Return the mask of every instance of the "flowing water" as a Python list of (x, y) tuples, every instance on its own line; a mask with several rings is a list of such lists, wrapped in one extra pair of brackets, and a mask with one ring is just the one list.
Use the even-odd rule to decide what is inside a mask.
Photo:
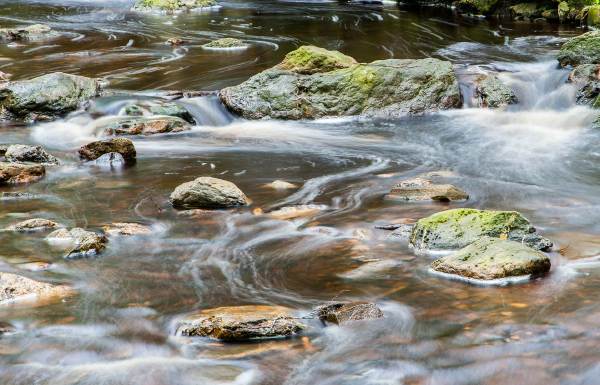
[[(0, 269), (21, 272), (21, 264), (38, 260), (54, 263), (49, 271), (26, 273), (30, 277), (75, 286), (78, 294), (58, 302), (35, 306), (17, 303), (0, 308), (0, 320), (12, 322), (18, 331), (0, 338), (0, 383), (13, 385), (322, 384), (596, 384), (600, 375), (600, 149), (600, 131), (591, 126), (598, 113), (574, 103), (576, 89), (565, 81), (569, 71), (558, 69), (552, 56), (565, 38), (582, 32), (547, 24), (506, 24), (456, 17), (446, 10), (293, 1), (223, 2), (220, 9), (194, 15), (164, 16), (129, 14), (130, 1), (56, 0), (1, 0), (0, 21), (7, 26), (40, 21), (68, 34), (51, 42), (0, 46), (0, 70), (20, 80), (56, 70), (108, 79), (111, 88), (127, 90), (123, 96), (95, 100), (95, 108), (110, 116), (126, 101), (166, 90), (213, 90), (237, 83), (279, 62), (286, 52), (304, 43), (343, 51), (361, 61), (389, 58), (440, 57), (455, 62), (465, 92), (469, 91), (468, 77), (484, 69), (498, 70), (502, 79), (515, 89), (521, 102), (505, 111), (479, 110), (467, 96), (462, 110), (391, 121), (336, 119), (311, 122), (245, 121), (230, 116), (212, 95), (180, 100), (200, 122), (191, 132), (134, 139), (139, 159), (134, 167), (115, 169), (79, 165), (76, 148), (97, 136), (97, 117), (81, 111), (56, 122), (28, 126), (6, 125), (0, 128), (1, 143), (41, 143), (64, 162), (39, 183), (2, 191), (29, 191), (36, 199), (0, 201), (0, 227), (27, 217), (46, 217), (71, 226), (97, 229), (110, 222), (136, 221), (152, 225), (152, 237), (112, 238), (106, 252), (96, 258), (65, 260), (37, 236), (0, 233)], [(431, 275), (427, 270), (433, 256), (415, 254), (404, 241), (374, 226), (417, 219), (449, 207), (519, 210), (556, 244), (550, 275), (529, 283), (499, 287), (473, 286)], [(331, 299), (376, 301), (384, 310), (385, 319), (341, 327), (315, 327), (303, 338), (246, 344), (224, 344), (204, 339), (186, 339), (174, 336), (173, 324), (180, 316), (200, 308), (248, 304), (279, 304), (305, 312)], [(181, 216), (166, 201), (174, 186), (199, 176), (214, 176), (235, 182), (252, 200), (251, 208)], [(397, 181), (429, 171), (443, 171), (449, 181), (469, 191), (472, 199), (462, 204), (405, 204), (383, 198)], [(254, 209), (270, 210), (301, 204), (319, 205), (320, 210), (310, 216), (287, 221), (253, 213)], [(220, 52), (202, 50), (201, 45), (217, 37), (240, 37), (252, 45), (246, 51)], [(279, 178), (300, 186), (295, 190), (276, 191), (263, 186)], [(176, 49), (164, 43), (170, 37), (181, 37), (190, 43)]]

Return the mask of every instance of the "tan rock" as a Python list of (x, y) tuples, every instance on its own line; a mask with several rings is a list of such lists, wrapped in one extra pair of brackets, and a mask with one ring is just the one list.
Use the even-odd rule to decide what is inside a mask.
[(400, 183), (393, 187), (388, 197), (410, 201), (425, 201), (429, 200), (438, 201), (459, 201), (468, 199), (469, 197), (467, 193), (452, 185), (448, 184), (434, 184), (431, 180), (422, 178), (415, 178), (400, 182)]
[(18, 184), (35, 182), (42, 178), (45, 174), (45, 168), (43, 165), (35, 164), (25, 164), (4, 162), (0, 162), (0, 184)]
[(61, 226), (58, 223), (47, 219), (41, 218), (35, 218), (27, 220), (8, 226), (5, 230), (10, 231), (20, 232), (39, 231), (57, 228)]
[(0, 272), (0, 304), (5, 304), (12, 301), (28, 299), (46, 299), (52, 297), (61, 298), (71, 293), (72, 289), (64, 285), (55, 285), (38, 281), (19, 275), (8, 273)]
[(124, 236), (147, 235), (152, 233), (151, 227), (137, 223), (113, 223), (108, 225), (103, 226), (103, 230), (109, 235), (117, 236), (119, 235)]

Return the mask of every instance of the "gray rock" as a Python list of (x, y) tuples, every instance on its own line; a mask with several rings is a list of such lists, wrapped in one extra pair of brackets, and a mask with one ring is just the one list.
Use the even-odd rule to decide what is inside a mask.
[(184, 183), (180, 185), (174, 190), (170, 196), (170, 201), (175, 208), (182, 209), (205, 208), (227, 208), (246, 205), (248, 204), (248, 199), (240, 189), (234, 184), (228, 181), (210, 177), (199, 177), (193, 181)]
[(83, 103), (100, 94), (102, 86), (98, 80), (85, 77), (57, 72), (45, 75), (29, 80), (9, 82), (0, 89), (0, 109), (5, 119), (20, 120), (47, 120), (64, 115), (79, 108)]
[(480, 107), (493, 108), (503, 108), (509, 105), (518, 103), (518, 99), (514, 91), (499, 80), (497, 76), (493, 75), (486, 75), (478, 78), (475, 90), (475, 96), (479, 103)]
[(8, 162), (0, 162), (0, 185), (5, 184), (18, 184), (35, 182), (42, 178), (45, 174), (45, 169), (44, 165), (34, 164), (12, 163)]
[(598, 97), (600, 94), (600, 65), (596, 64), (583, 64), (578, 66), (570, 73), (568, 81), (574, 84), (578, 89), (576, 100), (577, 104), (590, 105), (597, 108), (600, 107), (600, 101)]
[(121, 154), (114, 152), (109, 152), (111, 153), (106, 153), (102, 155), (96, 159), (90, 162), (99, 167), (106, 168), (119, 168), (125, 166), (127, 162), (125, 160)]
[(454, 254), (437, 259), (431, 265), (432, 269), (439, 272), (470, 278), (485, 280), (490, 280), (511, 277), (531, 275), (538, 275), (548, 272), (551, 266), (551, 262), (547, 255), (518, 242), (489, 237), (482, 237)]
[(65, 258), (76, 258), (80, 257), (93, 256), (99, 253), (106, 248), (107, 239), (104, 235), (98, 234), (94, 232), (85, 230), (81, 228), (73, 228), (69, 230), (63, 229), (55, 230), (46, 237), (49, 242), (57, 244), (61, 246), (66, 246), (66, 253)]
[(407, 180), (401, 182), (392, 188), (388, 197), (410, 201), (441, 201), (445, 202), (452, 201), (458, 201), (467, 200), (469, 197), (467, 193), (452, 185), (448, 184), (434, 184), (431, 180), (423, 178), (415, 178)]
[(575, 66), (583, 64), (600, 64), (600, 31), (595, 30), (583, 34), (570, 39), (562, 45), (558, 54), (557, 59), (562, 67)]
[(52, 229), (62, 226), (58, 223), (47, 219), (41, 218), (35, 218), (27, 220), (9, 226), (5, 229), (8, 231), (22, 232), (39, 231)]
[(437, 213), (419, 220), (411, 232), (410, 242), (415, 248), (439, 250), (458, 249), (466, 246), (482, 237), (487, 236), (518, 241), (540, 250), (549, 250), (552, 246), (552, 242), (535, 233), (535, 228), (531, 226), (529, 221), (518, 212), (510, 211), (499, 211), (468, 209), (454, 209)]
[(41, 146), (34, 146), (18, 144), (15, 144), (8, 147), (5, 153), (5, 158), (11, 162), (25, 162), (40, 163), (48, 165), (54, 165), (59, 164), (59, 160), (48, 152)]
[(210, 42), (203, 45), (202, 47), (210, 49), (235, 49), (246, 48), (249, 46), (240, 39), (232, 38), (222, 38), (220, 39), (214, 40)]
[(18, 42), (49, 40), (60, 36), (60, 34), (47, 25), (41, 24), (37, 24), (33, 25), (11, 28), (4, 28), (0, 29), (0, 41), (5, 42), (20, 41)]
[(172, 133), (191, 130), (190, 124), (182, 119), (175, 117), (163, 116), (165, 117), (138, 117), (120, 118), (100, 127), (106, 135), (149, 135), (165, 133)]
[[(334, 59), (330, 60), (323, 60), (312, 51), (304, 50), (302, 55), (297, 55), (298, 50), (290, 53), (280, 65), (256, 75), (239, 85), (220, 90), (219, 97), (229, 110), (248, 119), (276, 118), (281, 119), (312, 119), (324, 117), (347, 116), (355, 115), (387, 118), (461, 107), (461, 100), (456, 76), (450, 62), (435, 59), (403, 60), (394, 59), (377, 61), (367, 64), (355, 64)], [(342, 55), (334, 52), (331, 56)], [(292, 57), (291, 63), (288, 57)]]
[(114, 138), (106, 140), (102, 140), (89, 143), (81, 147), (79, 151), (80, 158), (86, 160), (95, 160), (106, 154), (113, 153), (118, 153), (128, 162), (134, 161), (136, 157), (136, 151), (133, 143), (130, 139), (124, 138)]
[(141, 117), (142, 116), (148, 117), (155, 116), (167, 116), (179, 118), (191, 124), (196, 124), (195, 120), (189, 111), (181, 105), (174, 102), (157, 99), (148, 100), (137, 100), (126, 105), (120, 112), (121, 115)]
[(334, 303), (323, 305), (315, 309), (317, 316), (323, 321), (338, 324), (344, 324), (352, 321), (369, 320), (383, 318), (384, 315), (380, 308), (376, 305), (372, 303), (360, 302), (351, 302), (347, 303), (341, 302)]
[(212, 7), (217, 5), (216, 0), (137, 0), (131, 10), (141, 12), (159, 12), (166, 13), (187, 12), (204, 8)]

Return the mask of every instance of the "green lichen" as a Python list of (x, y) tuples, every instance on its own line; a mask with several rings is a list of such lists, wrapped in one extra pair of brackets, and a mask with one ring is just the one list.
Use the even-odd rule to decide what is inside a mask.
[(246, 47), (246, 45), (242, 40), (234, 38), (223, 38), (215, 40), (203, 45), (203, 47), (208, 48), (242, 48)]
[(374, 88), (380, 81), (380, 79), (376, 71), (369, 67), (363, 65), (359, 65), (352, 70), (350, 77), (350, 81), (353, 85), (357, 87), (364, 92), (368, 92)]
[(282, 62), (278, 67), (282, 69), (302, 74), (309, 74), (329, 72), (338, 69), (350, 67), (358, 63), (352, 58), (337, 51), (331, 51), (315, 46), (303, 46), (287, 54)]

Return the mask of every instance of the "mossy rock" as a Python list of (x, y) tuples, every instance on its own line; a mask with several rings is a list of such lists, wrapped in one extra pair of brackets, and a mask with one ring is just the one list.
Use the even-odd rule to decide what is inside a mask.
[(156, 99), (150, 99), (146, 100), (142, 100), (132, 101), (122, 108), (119, 115), (123, 115), (135, 117), (139, 117), (143, 116), (148, 117), (157, 116), (167, 116), (180, 118), (191, 124), (196, 124), (195, 119), (189, 111), (181, 105), (175, 102)]
[(437, 213), (418, 221), (412, 231), (410, 239), (411, 245), (418, 249), (443, 250), (452, 249), (458, 249), (466, 246), (483, 236), (489, 236), (497, 238), (516, 240), (521, 241), (537, 249), (546, 250), (552, 247), (552, 242), (536, 234), (529, 221), (516, 211), (498, 211), (463, 208), (449, 210)]
[(576, 66), (582, 64), (596, 64), (600, 63), (600, 31), (591, 31), (570, 39), (562, 45), (557, 58), (561, 66)]
[(535, 3), (518, 3), (518, 4), (511, 6), (510, 9), (515, 16), (515, 17), (526, 18), (532, 18), (540, 15), (542, 13), (538, 9), (538, 5)]
[(248, 47), (249, 46), (240, 39), (232, 38), (221, 38), (208, 43), (203, 45), (204, 48), (213, 49), (235, 49), (235, 48), (239, 49)]
[(501, 108), (518, 103), (518, 98), (512, 89), (500, 81), (496, 75), (488, 75), (486, 76), (482, 76), (477, 82), (475, 90), (475, 95), (481, 107), (494, 108)]
[(328, 72), (338, 69), (347, 68), (357, 64), (356, 60), (349, 56), (343, 54), (337, 51), (331, 51), (315, 46), (303, 46), (287, 54), (282, 62), (278, 67), (285, 70), (301, 74), (310, 74)]
[(453, 275), (481, 280), (490, 280), (531, 275), (536, 276), (550, 271), (551, 263), (547, 255), (518, 242), (490, 237), (481, 237), (474, 242), (453, 254), (437, 259), (431, 264), (431, 268), (435, 271)]

